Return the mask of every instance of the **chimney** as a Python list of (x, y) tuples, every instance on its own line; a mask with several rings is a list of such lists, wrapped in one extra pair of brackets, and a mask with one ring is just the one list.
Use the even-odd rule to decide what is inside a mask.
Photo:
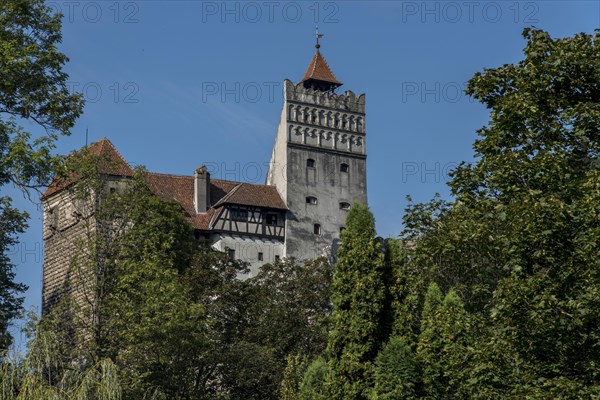
[(210, 174), (207, 170), (205, 165), (202, 165), (201, 167), (195, 170), (194, 179), (194, 206), (196, 213), (206, 213), (207, 209), (210, 205)]

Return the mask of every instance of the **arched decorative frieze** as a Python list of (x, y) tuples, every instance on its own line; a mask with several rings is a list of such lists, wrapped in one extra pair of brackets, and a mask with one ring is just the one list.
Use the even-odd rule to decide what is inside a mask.
[(331, 131), (322, 131), (323, 133), (321, 146), (323, 147), (332, 148), (334, 147), (333, 140), (333, 135)]
[(309, 134), (309, 129), (310, 128), (306, 127), (302, 129), (302, 135), (303, 139), (302, 143), (305, 144), (307, 143), (307, 137), (308, 137), (310, 133)]
[(349, 128), (347, 128), (351, 131), (356, 131), (355, 124), (355, 118), (352, 114), (349, 118), (349, 124), (348, 122)]
[(319, 144), (319, 137), (317, 129), (313, 128), (314, 129), (307, 129), (307, 132), (305, 144), (314, 146), (318, 146)]
[(358, 152), (362, 154), (365, 154), (364, 141), (362, 137), (356, 137), (356, 152)]
[(363, 119), (362, 117), (358, 117), (357, 120), (357, 127), (356, 131), (360, 133), (364, 133), (363, 128), (364, 124), (363, 123)]
[(326, 134), (324, 130), (319, 130), (318, 133), (318, 145), (319, 147), (323, 147), (323, 144), (326, 139), (325, 138)]

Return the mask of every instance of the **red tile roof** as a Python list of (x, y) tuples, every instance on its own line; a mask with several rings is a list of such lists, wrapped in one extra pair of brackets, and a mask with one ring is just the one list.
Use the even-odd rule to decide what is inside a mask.
[(326, 82), (334, 84), (336, 86), (340, 86), (343, 84), (339, 81), (338, 81), (328, 65), (325, 59), (317, 48), (317, 51), (312, 59), (310, 64), (303, 77), (301, 81), (302, 82), (313, 80)]
[[(274, 186), (262, 185), (222, 180), (210, 179), (210, 204), (214, 205), (204, 214), (196, 214), (193, 202), (194, 196), (194, 177), (156, 173), (146, 173), (145, 178), (151, 190), (160, 198), (167, 201), (173, 201), (181, 205), (187, 215), (190, 222), (196, 229), (205, 230), (210, 230), (210, 222), (215, 213), (225, 204), (232, 204), (261, 207), (284, 210), (288, 209)], [(104, 138), (88, 147), (89, 155), (99, 156), (109, 161), (108, 163), (103, 163), (102, 172), (109, 175), (125, 177), (130, 177), (134, 176), (134, 171), (108, 139)], [(42, 197), (43, 199), (61, 190), (76, 181), (77, 177), (71, 176), (67, 180), (56, 176)]]
[[(109, 175), (123, 177), (133, 177), (134, 171), (116, 149), (112, 143), (106, 138), (105, 137), (87, 147), (87, 153), (88, 155), (99, 158), (100, 168), (100, 172)], [(77, 177), (72, 175), (67, 178), (56, 176), (43, 194), (42, 198), (46, 198), (70, 185), (76, 181)], [(74, 155), (81, 155), (86, 149), (85, 148), (74, 153)]]
[(163, 174), (157, 173), (147, 173), (146, 179), (151, 190), (162, 199), (168, 201), (174, 201), (181, 205), (193, 226), (200, 230), (209, 230), (212, 217), (224, 204), (231, 204), (262, 207), (266, 208), (286, 210), (285, 204), (274, 186), (253, 184), (211, 179), (210, 184), (211, 208), (204, 214), (196, 214), (193, 203), (194, 193), (194, 177)]

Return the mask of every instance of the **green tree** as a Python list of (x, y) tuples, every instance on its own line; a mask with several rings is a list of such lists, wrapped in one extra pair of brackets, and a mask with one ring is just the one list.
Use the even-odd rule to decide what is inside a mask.
[(373, 216), (366, 205), (354, 204), (351, 208), (346, 223), (346, 228), (342, 233), (342, 243), (338, 251), (338, 260), (335, 266), (332, 289), (333, 315), (332, 327), (328, 342), (327, 355), (329, 366), (327, 385), (332, 397), (338, 399), (366, 399), (372, 385), (373, 363), (378, 351), (386, 340), (384, 322), (387, 315), (384, 309), (387, 294), (385, 285), (386, 275), (384, 256), (380, 243), (375, 237), (375, 224)]
[(318, 358), (309, 365), (304, 375), (300, 388), (299, 399), (302, 400), (324, 400), (328, 398), (326, 384), (328, 373), (328, 363), (322, 358)]
[(378, 354), (375, 362), (376, 366), (374, 372), (374, 389), (371, 398), (374, 400), (390, 400), (417, 399), (421, 383), (421, 377), (418, 363), (415, 356), (412, 343), (400, 336), (393, 336), (385, 346)]
[(283, 378), (281, 383), (280, 396), (280, 400), (299, 400), (300, 392), (300, 387), (302, 383), (304, 375), (309, 365), (307, 355), (289, 355), (287, 358), (287, 364), (283, 374)]
[[(4, 357), (0, 363), (0, 398), (4, 400), (18, 400), (22, 399), (35, 400), (120, 400), (122, 396), (122, 386), (119, 380), (117, 367), (109, 360), (105, 360), (85, 370), (81, 370), (74, 366), (68, 368), (60, 363), (60, 358), (55, 356), (60, 350), (59, 337), (50, 332), (43, 332), (37, 331), (35, 336), (29, 344), (28, 357)], [(51, 371), (61, 370), (62, 374), (55, 381), (48, 378), (53, 375)]]
[(444, 298), (437, 284), (431, 283), (426, 295), (421, 318), (421, 330), (417, 347), (416, 355), (421, 367), (424, 393), (426, 398), (455, 398), (460, 388), (462, 372), (466, 365), (470, 322), (461, 300), (452, 289)]
[[(77, 239), (77, 251), (70, 264), (68, 290), (63, 304), (44, 317), (42, 328), (60, 336), (61, 350), (52, 355), (62, 361), (63, 366), (74, 362), (84, 370), (108, 360), (119, 366), (119, 376), (124, 385), (123, 394), (129, 398), (140, 398), (149, 393), (161, 393), (169, 398), (191, 398), (203, 393), (198, 365), (202, 365), (208, 341), (208, 324), (202, 304), (196, 301), (187, 274), (197, 248), (190, 225), (186, 221), (179, 205), (162, 201), (152, 193), (146, 184), (143, 170), (139, 170), (134, 177), (124, 180), (115, 180), (106, 173), (113, 161), (101, 155), (97, 156), (84, 150), (69, 157), (63, 176), (77, 177), (66, 181), (72, 183), (64, 189), (79, 206), (83, 235)], [(52, 374), (59, 377), (65, 372), (59, 369)]]
[(437, 282), (444, 292), (454, 288), (478, 321), (473, 335), (474, 358), (468, 368), (468, 379), (462, 380), (462, 396), (473, 398), (588, 398), (597, 396), (599, 385), (597, 370), (600, 311), (597, 294), (600, 290), (597, 253), (598, 233), (598, 165), (600, 121), (600, 32), (555, 40), (546, 32), (535, 29), (524, 29), (526, 44), (523, 61), (478, 73), (469, 81), (467, 92), (490, 108), (490, 123), (478, 131), (480, 138), (475, 142), (476, 162), (461, 164), (452, 174), (451, 188), (456, 200), (451, 203), (435, 202), (412, 207), (407, 214), (407, 238), (413, 245), (408, 250), (408, 262), (430, 282)]
[(312, 358), (323, 354), (327, 344), (327, 335), (331, 313), (331, 305), (330, 300), (333, 269), (324, 257), (299, 263), (292, 259), (287, 259), (262, 266), (258, 274), (249, 280), (252, 298), (250, 312), (251, 321), (247, 333), (249, 340), (274, 348), (284, 368), (288, 354), (302, 354)]
[[(81, 97), (70, 93), (67, 86), (68, 75), (62, 71), (64, 65), (69, 59), (56, 49), (61, 40), (61, 17), (53, 14), (42, 0), (15, 0), (1, 2), (0, 7), (0, 75), (2, 79), (0, 86), (0, 188), (11, 182), (30, 196), (29, 190), (47, 186), (58, 159), (50, 153), (59, 134), (68, 135), (70, 129), (82, 111), (83, 103)], [(16, 236), (26, 228), (27, 213), (21, 212), (12, 206), (12, 198), (0, 195), (0, 295), (0, 352), (12, 342), (7, 330), (9, 321), (17, 315), (23, 302), (19, 294), (25, 290), (25, 286), (14, 282), (13, 266), (6, 254), (8, 247), (15, 244)], [(36, 138), (17, 123), (27, 121), (41, 129), (44, 133)]]

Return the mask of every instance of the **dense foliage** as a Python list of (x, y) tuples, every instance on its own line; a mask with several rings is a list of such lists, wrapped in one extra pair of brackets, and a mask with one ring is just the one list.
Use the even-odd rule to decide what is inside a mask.
[[(31, 191), (47, 185), (58, 159), (50, 153), (59, 134), (67, 135), (82, 111), (83, 103), (81, 97), (70, 93), (67, 86), (68, 76), (62, 69), (68, 58), (56, 49), (61, 40), (61, 17), (52, 13), (42, 0), (14, 0), (0, 2), (0, 190), (8, 184), (13, 184), (29, 195)], [(12, 340), (8, 332), (8, 324), (20, 311), (22, 299), (19, 295), (26, 287), (14, 281), (14, 268), (7, 255), (9, 248), (16, 244), (16, 236), (26, 228), (28, 215), (12, 206), (12, 198), (0, 193), (0, 351), (6, 349)], [(43, 135), (34, 135), (18, 124), (34, 127)]]
[[(54, 337), (54, 345), (47, 351), (47, 359), (53, 360), (51, 366), (29, 367), (29, 360), (4, 360), (6, 377), (24, 376), (22, 370), (29, 370), (33, 380), (43, 376), (49, 389), (70, 394), (73, 373), (80, 377), (96, 373), (98, 366), (111, 366), (120, 397), (140, 399), (159, 398), (178, 399), (278, 399), (287, 359), (303, 357), (309, 360), (325, 350), (331, 306), (329, 302), (332, 270), (326, 260), (318, 259), (299, 264), (291, 260), (265, 265), (252, 279), (240, 280), (237, 276), (248, 272), (246, 265), (196, 241), (180, 206), (160, 200), (146, 186), (143, 168), (124, 184), (103, 173), (115, 161), (83, 151), (69, 157), (62, 172), (66, 183), (74, 182), (64, 189), (77, 203), (85, 234), (77, 239), (77, 251), (71, 261), (67, 291), (62, 300), (38, 325), (38, 338)], [(29, 382), (13, 378), (5, 388), (15, 397), (27, 394)], [(302, 377), (298, 376), (291, 391), (296, 391)]]
[(342, 233), (342, 244), (339, 248), (332, 288), (332, 302), (334, 307), (332, 329), (328, 342), (327, 355), (329, 362), (329, 373), (327, 383), (329, 394), (336, 399), (365, 399), (372, 379), (373, 363), (383, 339), (382, 324), (386, 289), (384, 279), (384, 256), (379, 242), (375, 240), (375, 220), (365, 204), (353, 204), (347, 218), (346, 228)]
[[(334, 323), (328, 346), (341, 350), (327, 352), (330, 378), (322, 391), (330, 397), (386, 399), (435, 398), (502, 398), (506, 399), (595, 398), (600, 394), (600, 378), (597, 367), (600, 360), (600, 270), (598, 266), (600, 173), (597, 167), (600, 148), (600, 33), (555, 40), (541, 30), (525, 29), (525, 60), (477, 73), (469, 82), (467, 92), (490, 108), (490, 123), (479, 131), (480, 138), (475, 142), (476, 162), (461, 164), (452, 174), (450, 185), (455, 200), (446, 201), (436, 198), (425, 204), (410, 204), (404, 217), (405, 229), (402, 240), (388, 240), (384, 265), (370, 253), (368, 240), (359, 245), (355, 237), (374, 238), (371, 222), (360, 224), (354, 237), (344, 236), (333, 285)], [(372, 369), (372, 355), (364, 356), (366, 350), (379, 350)], [(372, 289), (385, 287), (385, 294)], [(344, 257), (350, 247), (351, 260)]]
[(114, 193), (106, 189), (114, 183), (101, 174), (101, 161), (84, 156), (74, 170), (81, 183), (70, 188), (80, 200), (94, 204), (94, 222), (71, 265), (70, 296), (41, 322), (27, 360), (5, 358), (0, 367), (0, 389), (4, 398), (109, 399), (362, 399), (377, 400), (430, 398), (516, 399), (591, 398), (600, 397), (600, 259), (600, 171), (597, 163), (600, 147), (600, 34), (554, 39), (541, 30), (525, 29), (525, 60), (475, 74), (466, 91), (489, 107), (491, 120), (475, 143), (476, 163), (459, 165), (450, 183), (454, 200), (409, 205), (404, 217), (405, 231), (400, 239), (376, 239), (375, 220), (366, 205), (355, 204), (351, 207), (334, 267), (321, 258), (298, 265), (293, 259), (263, 266), (257, 276), (243, 281), (236, 278), (248, 267), (194, 241), (180, 207), (157, 199), (146, 187), (143, 171)]

